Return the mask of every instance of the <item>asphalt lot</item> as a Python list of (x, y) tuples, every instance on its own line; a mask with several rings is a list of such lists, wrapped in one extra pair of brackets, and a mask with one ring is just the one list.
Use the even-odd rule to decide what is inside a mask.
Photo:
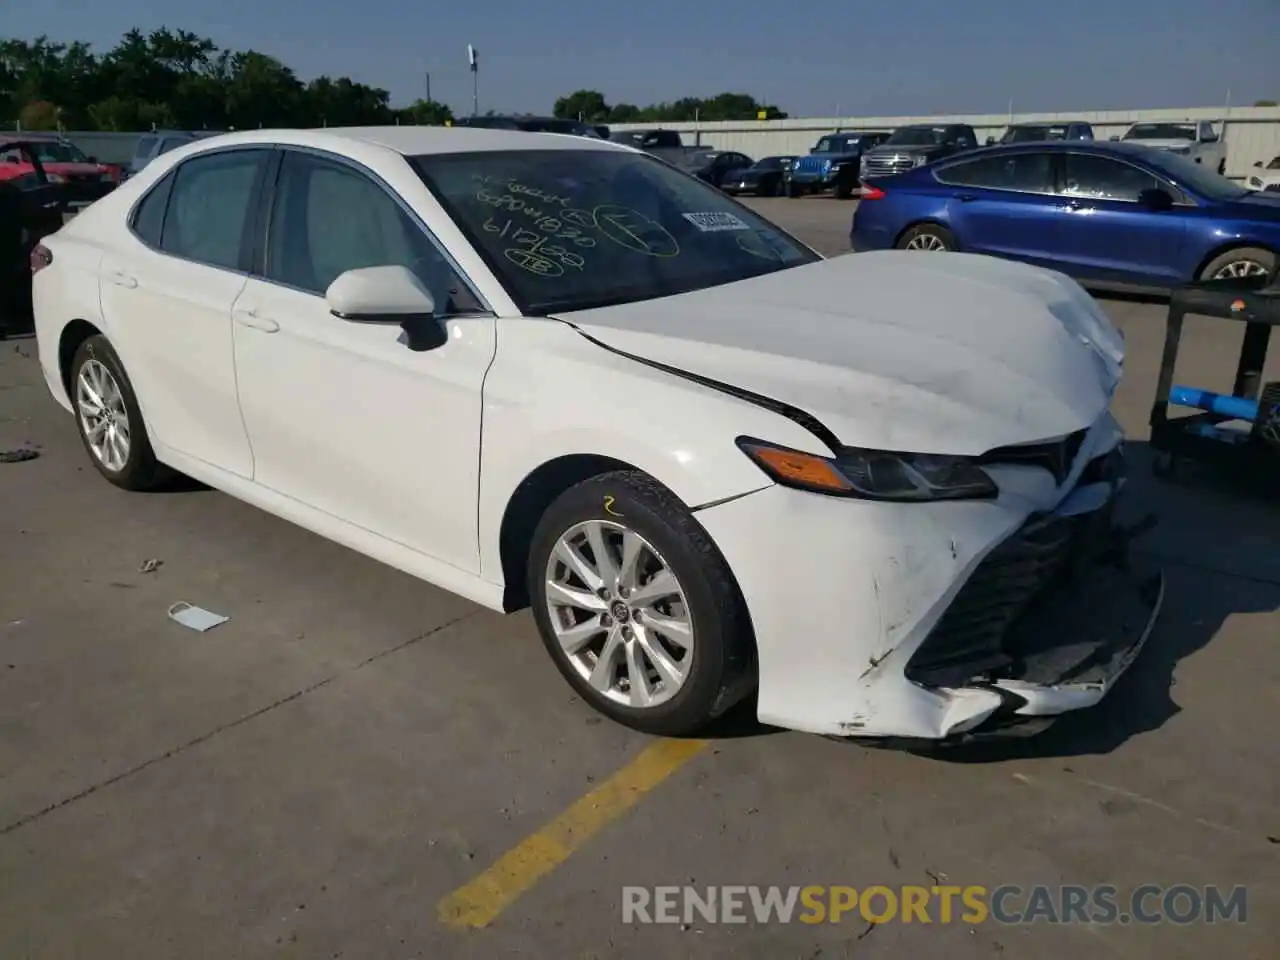
[[(936, 758), (884, 751), (756, 727), (742, 711), (705, 743), (672, 747), (612, 725), (575, 700), (543, 652), (527, 612), (504, 619), (205, 488), (134, 496), (111, 488), (90, 468), (71, 421), (45, 393), (30, 339), (0, 343), (0, 450), (36, 444), (40, 458), (0, 466), (0, 958), (179, 958), (640, 957), (881, 958), (1274, 957), (1280, 933), (1280, 551), (1280, 515), (1274, 504), (1242, 499), (1216, 479), (1191, 473), (1175, 484), (1156, 484), (1140, 465), (1161, 340), (1163, 306), (1128, 298), (1103, 300), (1129, 340), (1128, 371), (1115, 408), (1136, 446), (1135, 505), (1162, 519), (1143, 547), (1166, 562), (1170, 585), (1164, 618), (1142, 657), (1108, 701), (1029, 742)], [(623, 885), (776, 885), (1030, 884), (1248, 886), (1248, 923), (1173, 925), (868, 924), (854, 913), (831, 925), (623, 925)], [(758, 201), (759, 208), (829, 253), (842, 250), (852, 203), (813, 199)], [(1193, 321), (1179, 376), (1200, 386), (1227, 385), (1239, 336)], [(232, 617), (203, 635), (171, 623), (165, 610), (182, 599)], [(484, 927), (459, 929), (440, 918), (449, 917), (483, 914)]]

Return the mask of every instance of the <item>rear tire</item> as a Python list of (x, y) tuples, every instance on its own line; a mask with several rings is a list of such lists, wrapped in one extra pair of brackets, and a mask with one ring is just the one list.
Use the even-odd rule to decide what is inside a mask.
[(920, 252), (952, 252), (957, 250), (958, 246), (952, 233), (945, 228), (935, 224), (919, 224), (908, 229), (900, 236), (896, 245), (896, 249)]
[(112, 484), (123, 489), (137, 491), (152, 489), (168, 478), (172, 473), (155, 458), (134, 390), (118, 356), (107, 339), (100, 334), (89, 337), (78, 348), (72, 359), (69, 382), (69, 394), (82, 442), (95, 468)]
[(849, 199), (852, 195), (852, 187), (849, 183), (842, 181), (837, 181), (833, 188), (833, 198), (840, 200), (844, 200)]
[(1277, 267), (1277, 254), (1266, 249), (1253, 247), (1239, 247), (1225, 252), (1209, 262), (1201, 272), (1200, 281), (1215, 279), (1240, 278), (1274, 274)]
[(804, 189), (792, 182), (788, 182), (786, 186), (786, 196), (793, 199), (804, 195)]
[[(584, 481), (561, 494), (541, 518), (531, 544), (527, 576), (532, 608), (545, 647), (565, 679), (586, 702), (615, 721), (646, 733), (669, 736), (692, 735), (745, 696), (754, 687), (754, 648), (746, 608), (726, 561), (694, 516), (671, 492), (640, 471), (616, 471)], [(603, 564), (595, 558), (598, 549), (609, 558)]]

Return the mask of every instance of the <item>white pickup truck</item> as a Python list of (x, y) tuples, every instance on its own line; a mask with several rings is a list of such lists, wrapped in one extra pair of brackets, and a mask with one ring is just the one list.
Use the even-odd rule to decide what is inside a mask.
[(1226, 172), (1226, 148), (1224, 142), (1211, 121), (1140, 122), (1132, 124), (1122, 137), (1111, 138), (1128, 142), (1137, 142), (1155, 149), (1165, 150), (1186, 156), (1222, 174)]

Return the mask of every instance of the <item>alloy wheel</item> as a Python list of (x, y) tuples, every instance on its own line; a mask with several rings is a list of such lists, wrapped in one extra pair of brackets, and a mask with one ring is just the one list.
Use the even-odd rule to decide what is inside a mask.
[(619, 523), (591, 519), (571, 527), (557, 540), (546, 566), (546, 601), (550, 622), (562, 650), (570, 665), (601, 697), (620, 705), (644, 710), (668, 702), (684, 686), (693, 664), (694, 629), (684, 590), (668, 563), (648, 540)]
[(91, 453), (106, 470), (114, 472), (122, 470), (128, 462), (131, 448), (129, 416), (120, 387), (110, 370), (99, 360), (90, 357), (81, 367), (76, 381), (75, 398), (81, 428)]
[(1267, 275), (1268, 271), (1265, 265), (1256, 261), (1248, 259), (1242, 259), (1227, 263), (1214, 273), (1213, 279), (1225, 279)]
[(904, 249), (922, 252), (947, 252), (947, 246), (941, 238), (931, 233), (918, 233), (905, 243)]

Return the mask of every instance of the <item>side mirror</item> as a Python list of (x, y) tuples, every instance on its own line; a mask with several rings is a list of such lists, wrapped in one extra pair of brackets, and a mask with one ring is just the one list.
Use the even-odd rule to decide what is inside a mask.
[(996, 138), (992, 136), (987, 136), (985, 142), (986, 145), (992, 145), (996, 143)]
[(1120, 135), (1113, 135), (1109, 137), (1109, 141), (1117, 142), (1121, 140)]
[(100, 162), (97, 157), (93, 155), (87, 156), (87, 162), (96, 164)]
[(1163, 189), (1155, 188), (1148, 188), (1140, 192), (1137, 199), (1139, 204), (1150, 210), (1160, 212), (1172, 209), (1173, 205), (1173, 197)]
[(1262, 167), (1262, 161), (1258, 161), (1254, 162), (1253, 167), (1260, 168)]
[(373, 324), (398, 324), (406, 335), (408, 347), (416, 352), (426, 351), (443, 345), (447, 340), (446, 328), (435, 317), (435, 304), (433, 296), (416, 276), (404, 266), (394, 265), (354, 269), (340, 274), (328, 287), (325, 296), (332, 315), (347, 322)]

